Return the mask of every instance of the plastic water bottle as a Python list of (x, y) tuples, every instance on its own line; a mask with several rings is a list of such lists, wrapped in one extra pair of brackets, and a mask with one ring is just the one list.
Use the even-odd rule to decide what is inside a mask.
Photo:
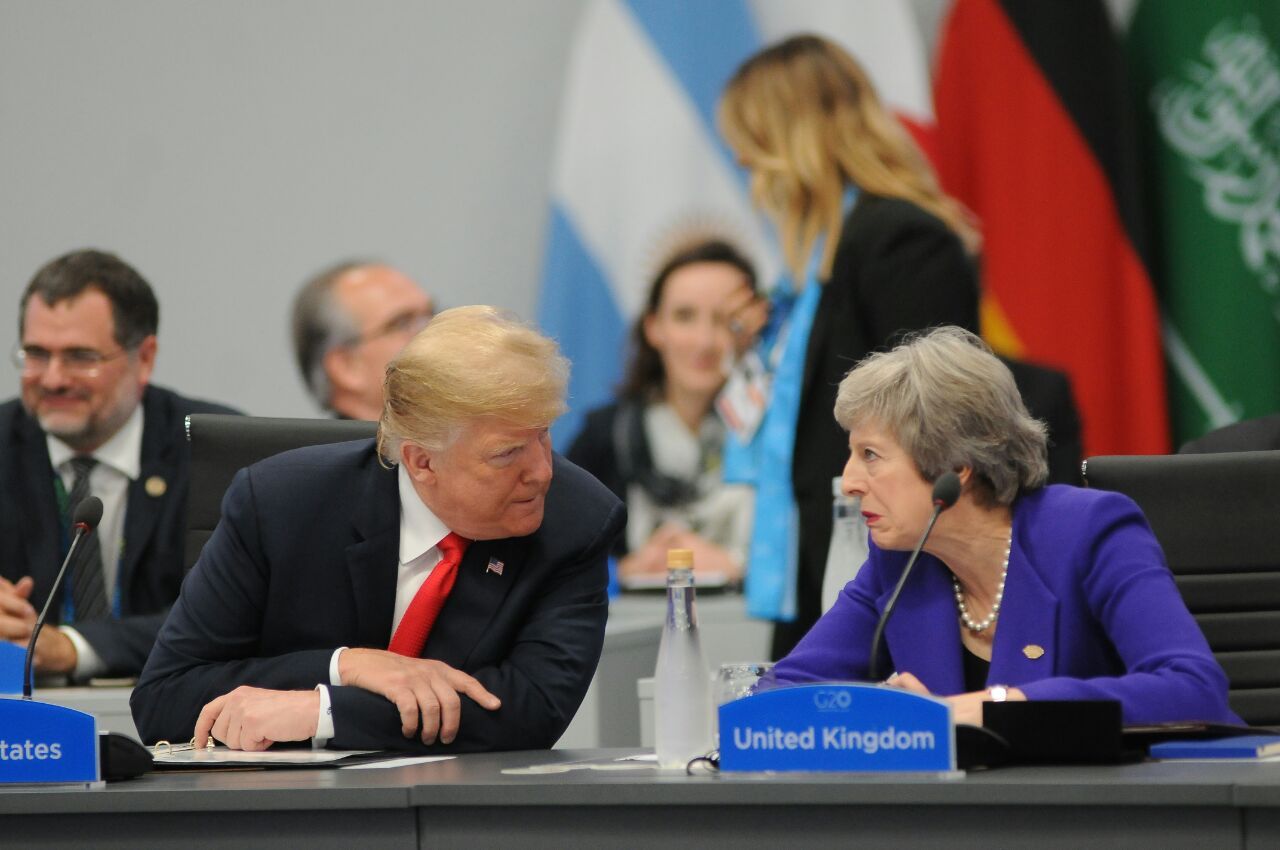
[(867, 529), (860, 510), (860, 498), (847, 496), (841, 491), (841, 477), (835, 477), (832, 482), (833, 502), (833, 523), (822, 587), (822, 611), (827, 611), (834, 603), (846, 584), (855, 577), (868, 556)]
[(701, 650), (698, 631), (693, 578), (693, 552), (686, 549), (668, 550), (667, 601), (666, 623), (661, 638), (655, 675), (655, 733), (656, 753), (659, 766), (666, 768), (683, 768), (694, 758), (706, 754), (712, 747), (712, 711), (709, 673)]

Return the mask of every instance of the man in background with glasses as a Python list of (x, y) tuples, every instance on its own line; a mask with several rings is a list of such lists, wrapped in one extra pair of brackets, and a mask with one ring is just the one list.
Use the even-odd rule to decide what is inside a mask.
[[(149, 383), (157, 355), (158, 303), (148, 283), (131, 267), (112, 254), (82, 249), (54, 259), (39, 270), (23, 293), (19, 314), (20, 341), (11, 356), (20, 376), (21, 398), (0, 404), (0, 638), (25, 643), (48, 594), (55, 594), (49, 622), (62, 625), (41, 631), (33, 664), (39, 672), (66, 674), (77, 682), (96, 676), (130, 676), (139, 673), (182, 580), (182, 545), (189, 466), (183, 419), (189, 413), (236, 413), (229, 408), (188, 399)], [(51, 586), (69, 545), (69, 520), (80, 500), (97, 495), (105, 507), (97, 532), (85, 540), (61, 588)]]
[(381, 415), (383, 403), (383, 380), (387, 364), (429, 320), (435, 311), (432, 298), (404, 274), (385, 264), (363, 261), (346, 261), (322, 271), (305, 284), (295, 299), (292, 323), (294, 348), (298, 367), (312, 397), (322, 408), (341, 418), (376, 421)]

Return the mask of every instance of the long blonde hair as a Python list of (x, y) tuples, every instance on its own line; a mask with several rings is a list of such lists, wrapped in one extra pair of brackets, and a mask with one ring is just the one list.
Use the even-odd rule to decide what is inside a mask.
[(883, 107), (865, 71), (848, 53), (834, 43), (812, 34), (791, 37), (758, 53), (737, 69), (719, 104), (719, 126), (729, 145), (750, 171), (753, 200), (777, 221), (786, 262), (799, 285), (819, 235), (826, 237), (819, 278), (829, 278), (843, 220), (842, 197), (849, 182), (869, 193), (908, 200), (942, 220), (961, 240), (968, 251), (976, 253), (981, 240), (972, 216), (961, 204), (943, 193), (929, 164), (902, 125)]

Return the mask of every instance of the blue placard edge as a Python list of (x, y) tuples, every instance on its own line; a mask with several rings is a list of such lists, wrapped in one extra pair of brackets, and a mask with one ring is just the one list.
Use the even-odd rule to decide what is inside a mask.
[[(21, 695), (23, 691), (22, 680), (26, 662), (26, 648), (10, 643), (0, 641), (0, 695)], [(31, 674), (34, 681), (34, 669)]]
[[(721, 705), (718, 714), (720, 734), (720, 770), (727, 773), (778, 772), (863, 773), (877, 775), (892, 773), (964, 775), (956, 769), (955, 733), (950, 703), (939, 697), (916, 695), (899, 689), (865, 683), (832, 682), (774, 687)], [(856, 748), (832, 750), (823, 746), (829, 727), (838, 730), (833, 740), (844, 743), (859, 733), (874, 732), (878, 737), (891, 730), (898, 741), (914, 733), (933, 734), (933, 754), (901, 760), (883, 754), (900, 752), (894, 747), (864, 753)], [(750, 754), (738, 746), (744, 739), (734, 734), (745, 727), (758, 735), (764, 730), (769, 746)], [(836, 722), (854, 715), (862, 729), (851, 731)], [(897, 722), (907, 722), (910, 728), (897, 728)]]
[(93, 786), (101, 784), (101, 768), (97, 720), (94, 715), (61, 705), (17, 698), (0, 697), (0, 739), (10, 746), (25, 747), (33, 735), (38, 737), (33, 745), (74, 743), (84, 756), (82, 764), (74, 767), (69, 775), (52, 779), (33, 776), (8, 778), (0, 771), (0, 787), (10, 788), (21, 785), (78, 785)]

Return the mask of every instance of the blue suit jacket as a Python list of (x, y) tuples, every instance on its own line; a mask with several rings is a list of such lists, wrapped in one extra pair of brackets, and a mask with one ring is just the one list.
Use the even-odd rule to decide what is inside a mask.
[[(170, 605), (177, 596), (183, 576), (183, 546), (190, 461), (184, 430), (185, 416), (194, 413), (238, 413), (230, 408), (187, 398), (151, 384), (142, 396), (143, 426), (139, 477), (128, 485), (123, 532), (124, 544), (117, 579), (121, 616), (74, 623), (76, 628), (104, 661), (107, 675), (136, 675), (141, 670)], [(30, 601), (40, 610), (52, 589), (55, 595), (48, 623), (59, 624), (68, 577), (58, 589), (52, 585), (69, 543), (61, 524), (45, 433), (16, 399), (0, 405), (0, 576), (13, 581), (30, 574), (36, 582)], [(147, 483), (157, 477), (166, 483), (162, 493), (148, 492)]]
[[(1030, 699), (1113, 699), (1121, 702), (1125, 723), (1195, 720), (1240, 723), (1227, 704), (1227, 680), (1176, 588), (1158, 544), (1139, 508), (1122, 494), (1053, 485), (1020, 497), (1014, 505), (1013, 540), (1005, 593), (997, 624), (988, 682), (1020, 687)], [(910, 553), (879, 550), (872, 543), (870, 557), (833, 606), (775, 670), (779, 681), (866, 680), (873, 630)], [(936, 695), (963, 693), (962, 645), (949, 569), (937, 557), (922, 554), (886, 627), (887, 670), (913, 673)]]
[[(242, 684), (277, 689), (308, 689), (329, 681), (330, 656), (340, 646), (386, 648), (391, 635), (397, 577), (400, 514), (396, 472), (380, 466), (372, 439), (289, 451), (239, 471), (223, 501), (222, 518), (183, 586), (130, 701), (143, 741), (189, 739), (202, 706)], [(607, 554), (626, 521), (623, 505), (590, 475), (556, 456), (542, 527), (527, 537), (473, 542), (466, 551), (453, 589), (432, 629), (422, 654), (472, 674), (503, 702), (498, 711), (485, 711), (464, 695), (459, 736), (448, 746), (403, 738), (396, 708), (382, 696), (351, 686), (331, 687), (336, 747), (457, 752), (551, 747), (567, 727), (587, 689), (599, 660), (607, 616)], [(495, 559), (503, 565), (500, 573), (487, 567)]]

